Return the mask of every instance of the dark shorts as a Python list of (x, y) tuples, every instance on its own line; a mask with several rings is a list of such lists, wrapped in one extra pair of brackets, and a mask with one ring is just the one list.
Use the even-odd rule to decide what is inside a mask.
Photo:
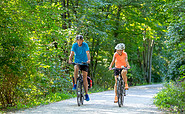
[(121, 73), (122, 70), (115, 69), (114, 72), (114, 76), (120, 75), (118, 74)]
[(121, 70), (116, 69), (115, 71), (114, 69), (114, 76), (120, 75), (118, 74), (121, 73), (123, 71)]
[(80, 65), (80, 69), (79, 67), (80, 70), (88, 72), (89, 66), (87, 65)]

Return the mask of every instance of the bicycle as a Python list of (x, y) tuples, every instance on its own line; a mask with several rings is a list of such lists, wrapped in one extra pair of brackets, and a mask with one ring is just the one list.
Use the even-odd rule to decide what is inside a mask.
[(112, 70), (119, 70), (119, 77), (117, 79), (117, 90), (118, 104), (119, 107), (123, 106), (124, 98), (125, 95), (126, 97), (126, 91), (124, 81), (122, 77), (121, 72), (123, 69), (127, 70), (129, 69), (125, 67), (121, 68), (114, 68), (116, 67), (112, 68)]
[[(83, 83), (83, 77), (81, 73), (81, 71), (79, 68), (78, 74), (76, 86), (77, 101), (78, 106), (83, 105), (84, 99), (84, 95), (85, 91)], [(77, 66), (83, 65), (87, 65), (87, 63), (86, 62), (78, 63), (74, 63), (74, 62), (71, 64), (75, 65), (79, 65)]]

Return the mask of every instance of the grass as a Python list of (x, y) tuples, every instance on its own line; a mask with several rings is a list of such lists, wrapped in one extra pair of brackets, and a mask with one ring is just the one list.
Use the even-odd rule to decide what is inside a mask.
[(67, 99), (71, 98), (76, 97), (76, 94), (75, 93), (71, 94), (64, 93), (60, 93), (56, 92), (58, 93), (51, 93), (48, 95), (44, 97), (38, 97), (34, 99), (30, 100), (27, 102), (26, 103), (26, 104), (22, 102), (17, 102), (17, 105), (13, 107), (7, 107), (7, 109), (5, 109), (1, 111), (0, 111), (1, 113), (5, 112), (9, 112), (25, 109), (35, 107), (41, 105), (46, 105), (50, 103), (56, 102)]
[[(51, 93), (48, 95), (44, 97), (43, 96), (35, 98), (32, 99), (25, 103), (23, 102), (17, 102), (17, 105), (12, 107), (7, 107), (7, 109), (2, 109), (4, 110), (0, 111), (0, 113), (10, 112), (19, 111), (17, 110), (22, 110), (35, 107), (41, 105), (46, 105), (50, 103), (59, 102), (57, 101), (65, 100), (67, 99), (76, 97), (76, 93), (74, 92), (70, 93), (72, 94), (68, 93), (62, 93), (56, 92), (58, 93)], [(102, 88), (104, 87), (97, 86), (93, 86), (91, 89), (90, 88), (88, 93), (92, 93), (101, 92), (108, 90), (110, 90), (110, 88), (106, 89)]]
[(114, 88), (104, 88), (100, 86), (96, 86), (98, 85), (94, 86), (90, 89), (89, 88), (89, 93), (94, 93), (101, 92), (109, 90), (112, 90)]
[[(56, 102), (67, 99), (76, 97), (76, 93), (74, 92), (70, 93), (72, 94), (68, 93), (62, 93), (56, 92), (58, 93), (51, 93), (48, 95), (44, 97), (38, 97), (34, 99), (30, 100), (26, 104), (22, 102), (17, 102), (17, 105), (13, 107), (9, 107), (5, 110), (4, 111), (0, 111), (1, 113), (6, 112), (19, 110), (35, 107), (41, 105), (46, 105), (50, 103)], [(96, 85), (94, 85), (91, 89), (90, 88), (88, 93), (90, 94), (93, 93), (101, 92), (109, 90), (113, 90), (113, 88), (106, 88)], [(140, 84), (143, 85), (148, 85), (146, 84)]]

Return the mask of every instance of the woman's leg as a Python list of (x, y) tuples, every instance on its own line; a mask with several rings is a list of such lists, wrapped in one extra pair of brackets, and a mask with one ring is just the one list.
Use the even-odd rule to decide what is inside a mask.
[(125, 89), (128, 90), (127, 78), (126, 73), (127, 75), (127, 70), (125, 70), (123, 69), (121, 73), (122, 75), (122, 77), (125, 83)]
[(114, 103), (117, 103), (118, 102), (117, 93), (117, 79), (119, 75), (118, 75), (116, 76), (115, 77), (115, 86), (114, 84), (115, 97)]

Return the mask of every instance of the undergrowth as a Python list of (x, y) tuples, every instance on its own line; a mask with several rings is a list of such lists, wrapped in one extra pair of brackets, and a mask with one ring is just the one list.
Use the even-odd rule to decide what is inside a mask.
[(185, 113), (185, 81), (177, 83), (173, 82), (167, 83), (165, 84), (163, 89), (153, 98), (155, 98), (154, 103), (157, 106), (162, 109), (175, 113)]

